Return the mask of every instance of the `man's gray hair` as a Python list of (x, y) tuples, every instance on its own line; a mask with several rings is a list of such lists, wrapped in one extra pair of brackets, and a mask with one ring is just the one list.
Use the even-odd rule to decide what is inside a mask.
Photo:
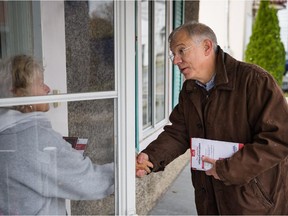
[(183, 30), (184, 31), (197, 43), (198, 43), (206, 39), (210, 39), (213, 43), (213, 47), (216, 52), (217, 48), (217, 44), (218, 46), (217, 39), (217, 38), (214, 32), (210, 27), (206, 25), (195, 21), (190, 21), (192, 22), (187, 22), (173, 30), (170, 34), (168, 38), (169, 45), (175, 38), (175, 36), (178, 32)]

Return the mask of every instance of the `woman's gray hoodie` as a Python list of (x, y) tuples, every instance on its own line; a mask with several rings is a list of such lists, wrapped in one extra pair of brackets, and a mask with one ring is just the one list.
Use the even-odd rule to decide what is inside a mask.
[(64, 140), (61, 135), (53, 130), (50, 122), (42, 112), (27, 113), (23, 113), (13, 110), (0, 108), (0, 211), (0, 215), (62, 215), (66, 215), (65, 204), (65, 199), (78, 200), (93, 200), (103, 198), (114, 192), (114, 168), (113, 164), (97, 165), (93, 164), (89, 158), (85, 157)]

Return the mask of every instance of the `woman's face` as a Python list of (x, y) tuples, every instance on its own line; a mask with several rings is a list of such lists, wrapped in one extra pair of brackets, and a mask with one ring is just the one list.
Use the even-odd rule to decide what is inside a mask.
[[(28, 90), (28, 96), (39, 96), (48, 95), (49, 91), (50, 93), (50, 88), (44, 82), (43, 74), (42, 73), (38, 73), (34, 78), (32, 83), (30, 87), (26, 90)], [(50, 107), (48, 103), (44, 103), (46, 104), (33, 104), (32, 106), (32, 110), (35, 111), (46, 112), (48, 111)]]

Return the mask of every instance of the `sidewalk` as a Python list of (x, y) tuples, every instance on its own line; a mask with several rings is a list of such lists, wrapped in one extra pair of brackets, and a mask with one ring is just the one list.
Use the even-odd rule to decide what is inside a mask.
[(197, 215), (194, 198), (194, 189), (192, 185), (191, 179), (190, 166), (189, 162), (187, 165), (176, 179), (169, 189), (163, 195), (159, 200), (155, 207), (150, 211), (148, 215)]

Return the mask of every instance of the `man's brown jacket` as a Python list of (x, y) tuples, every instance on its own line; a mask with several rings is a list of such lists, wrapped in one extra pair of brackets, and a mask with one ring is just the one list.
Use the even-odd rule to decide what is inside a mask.
[[(147, 153), (154, 166), (154, 172), (163, 170), (170, 162), (190, 148), (190, 138), (194, 137), (225, 141), (244, 143), (244, 147), (230, 158), (216, 161), (216, 170), (221, 180), (217, 180), (207, 175), (202, 171), (191, 170), (193, 184), (195, 191), (195, 200), (198, 214), (288, 214), (288, 109), (287, 102), (281, 90), (272, 77), (264, 70), (257, 66), (238, 61), (225, 53), (218, 46), (215, 86), (208, 92), (203, 88), (196, 84), (194, 80), (186, 80), (180, 93), (179, 103), (174, 109), (170, 116), (171, 125), (167, 125), (157, 139), (150, 144), (143, 152)], [(184, 188), (190, 185), (183, 185)]]

